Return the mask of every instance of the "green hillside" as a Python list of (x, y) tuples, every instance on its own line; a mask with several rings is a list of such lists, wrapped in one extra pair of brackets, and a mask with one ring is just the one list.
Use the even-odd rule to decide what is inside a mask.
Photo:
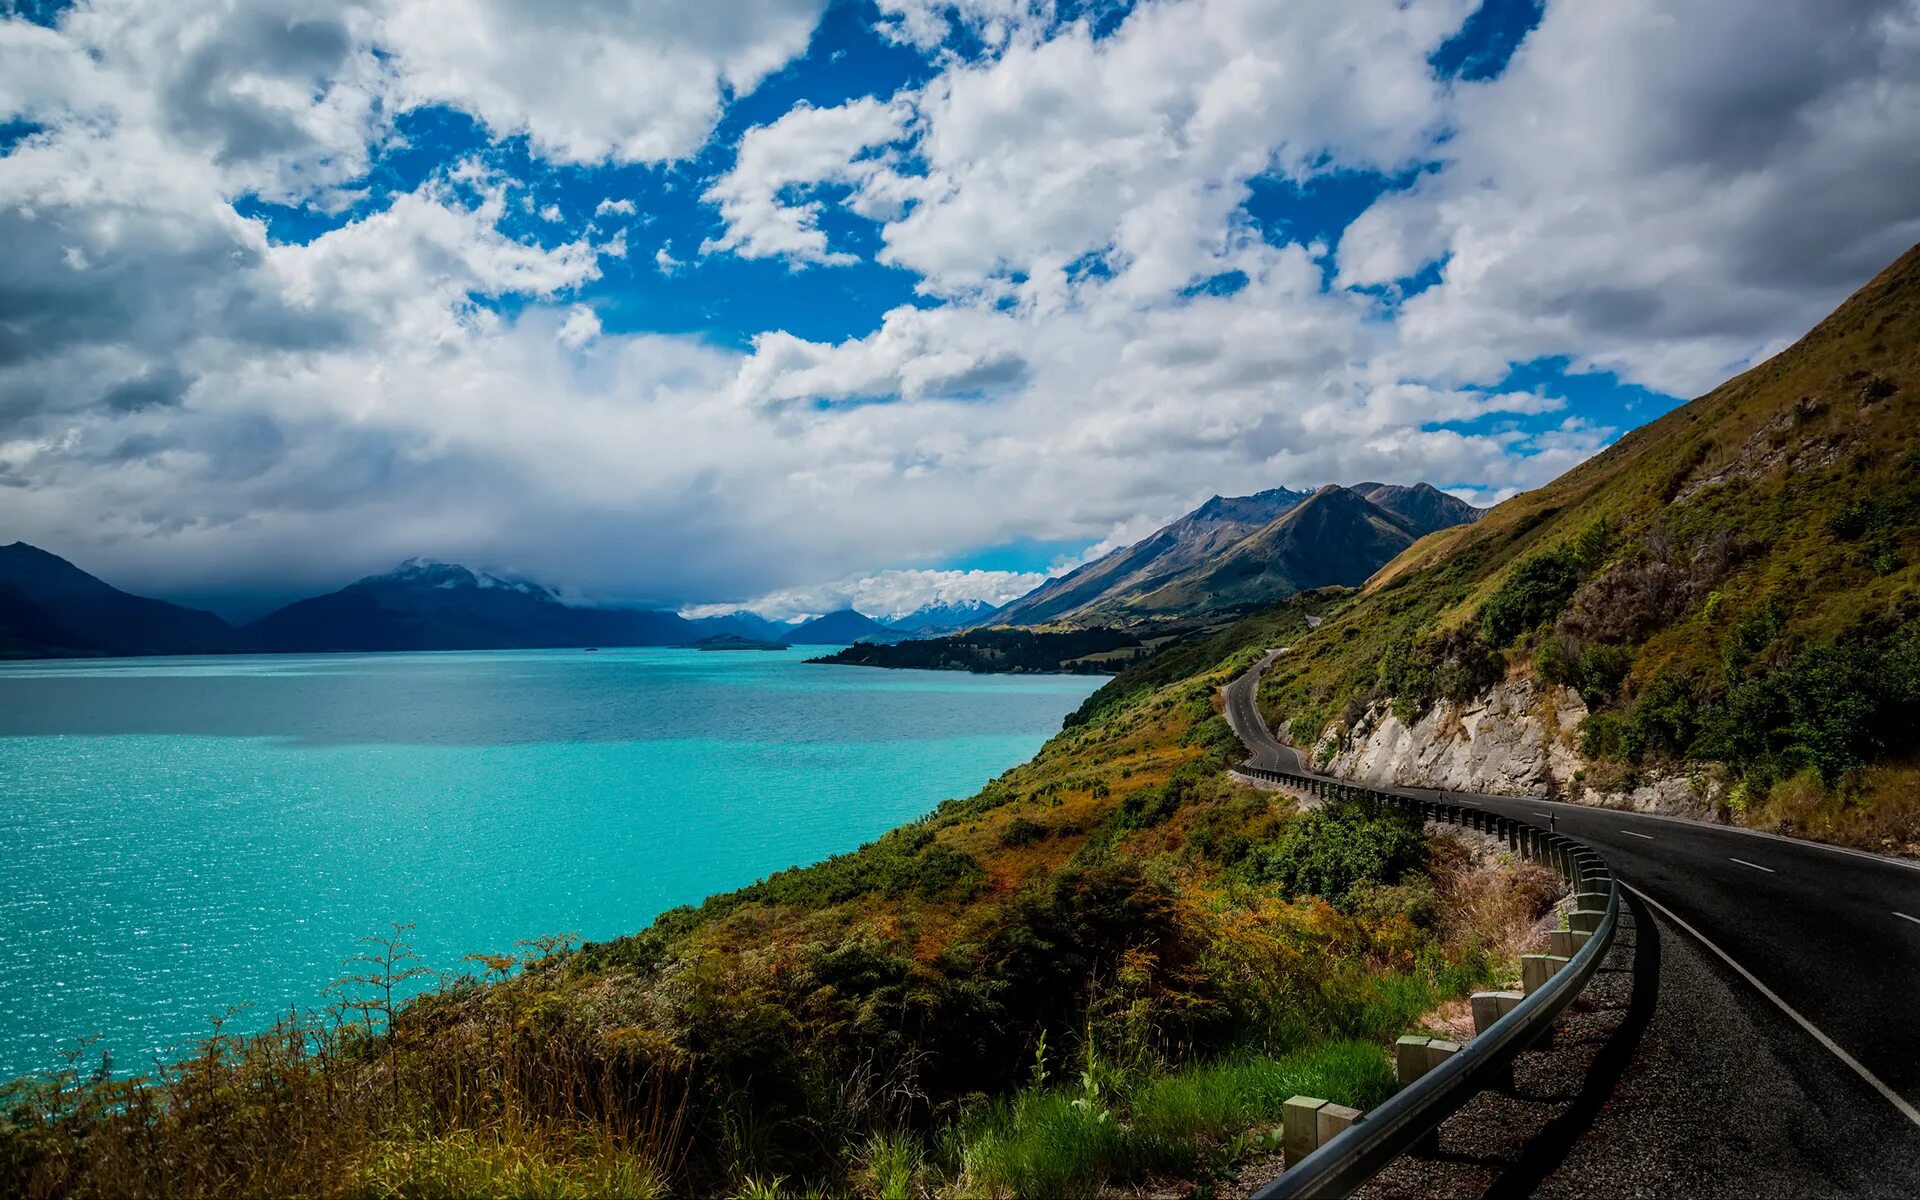
[(1442, 701), (1468, 699), (1515, 671), (1576, 688), (1593, 711), (1577, 734), (1592, 786), (1620, 790), (1646, 774), (1686, 772), (1723, 784), (1718, 802), (1728, 818), (1909, 852), (1920, 851), (1914, 732), (1920, 725), (1920, 250), (1910, 251), (1789, 350), (1642, 428), (1549, 485), (1503, 503), (1477, 522), (1430, 536), (1378, 571), (1359, 596), (1296, 644), (1269, 675), (1260, 698), (1270, 720), (1288, 720), (1303, 745), (1342, 735), (1374, 700), (1409, 720)]

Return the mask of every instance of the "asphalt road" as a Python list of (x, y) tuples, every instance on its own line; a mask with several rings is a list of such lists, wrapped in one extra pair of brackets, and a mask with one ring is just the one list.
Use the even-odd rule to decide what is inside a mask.
[[(1725, 826), (1520, 797), (1501, 797), (1401, 788), (1407, 794), (1444, 798), (1560, 830), (1593, 846), (1674, 937), (1689, 939), (1707, 952), (1705, 958), (1770, 1013), (1769, 1038), (1801, 1040), (1806, 1070), (1828, 1072), (1833, 1078), (1814, 1081), (1821, 1095), (1847, 1097), (1888, 1114), (1920, 1195), (1920, 865)], [(1258, 675), (1273, 655), (1226, 688), (1226, 714), (1257, 765), (1298, 772), (1300, 756), (1274, 739), (1253, 707)], [(1893, 1152), (1883, 1125), (1879, 1146), (1861, 1148), (1863, 1154)], [(1716, 1039), (1721, 1031), (1703, 1027), (1701, 1038)], [(1729, 1044), (1724, 1053), (1738, 1057), (1743, 1047)]]

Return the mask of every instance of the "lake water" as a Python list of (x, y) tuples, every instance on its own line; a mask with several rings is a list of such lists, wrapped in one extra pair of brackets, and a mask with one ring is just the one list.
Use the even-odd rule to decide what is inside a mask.
[(60, 1047), (99, 1033), (123, 1074), (208, 1031), (208, 1016), (244, 1002), (253, 1006), (229, 1027), (262, 1028), (291, 1005), (314, 1006), (361, 936), (413, 921), (412, 942), (431, 968), (455, 970), (466, 952), (509, 950), (516, 939), (571, 930), (592, 941), (642, 929), (661, 910), (859, 845), (1031, 756), (1099, 679), (989, 676), (805, 665), (814, 650), (769, 652), (645, 650), (165, 659), (0, 664), (0, 1079), (55, 1066)]

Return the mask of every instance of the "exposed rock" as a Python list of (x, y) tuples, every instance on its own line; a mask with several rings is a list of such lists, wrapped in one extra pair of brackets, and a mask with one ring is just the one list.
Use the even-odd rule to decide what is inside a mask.
[[(1578, 730), (1588, 711), (1575, 691), (1522, 676), (1507, 680), (1471, 702), (1438, 704), (1409, 727), (1383, 705), (1372, 705), (1348, 730), (1329, 733), (1313, 751), (1317, 768), (1330, 775), (1372, 785), (1429, 788), (1493, 795), (1545, 795), (1592, 805), (1697, 817), (1709, 814), (1721, 787), (1716, 776), (1661, 776), (1643, 771), (1613, 787), (1597, 786), (1596, 774), (1578, 753)], [(1284, 723), (1278, 733), (1287, 740), (1290, 730)]]

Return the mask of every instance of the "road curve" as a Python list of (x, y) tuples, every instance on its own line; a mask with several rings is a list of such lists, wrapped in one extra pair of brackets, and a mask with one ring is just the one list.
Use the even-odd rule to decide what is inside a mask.
[(1305, 769), (1299, 753), (1276, 738), (1259, 715), (1257, 704), (1257, 690), (1260, 676), (1278, 655), (1285, 652), (1284, 648), (1269, 652), (1255, 665), (1223, 688), (1224, 714), (1230, 725), (1248, 751), (1247, 763), (1258, 768), (1303, 774)]
[[(1618, 878), (1668, 929), (1667, 937), (1692, 941), (1734, 986), (1755, 997), (1771, 1022), (1769, 1039), (1798, 1040), (1805, 1069), (1829, 1074), (1812, 1090), (1872, 1107), (1879, 1146), (1861, 1148), (1862, 1153), (1903, 1155), (1917, 1196), (1920, 1188), (1920, 864), (1724, 826), (1533, 798), (1456, 793), (1402, 787), (1388, 789), (1473, 806), (1558, 830), (1587, 842), (1606, 857)], [(1299, 772), (1301, 756), (1272, 737), (1254, 703), (1259, 675), (1275, 656), (1271, 654), (1226, 688), (1226, 714), (1256, 765)], [(1706, 1027), (1698, 1035), (1711, 1040), (1722, 1031)], [(1725, 1053), (1737, 1056), (1748, 1051), (1730, 1044)]]

